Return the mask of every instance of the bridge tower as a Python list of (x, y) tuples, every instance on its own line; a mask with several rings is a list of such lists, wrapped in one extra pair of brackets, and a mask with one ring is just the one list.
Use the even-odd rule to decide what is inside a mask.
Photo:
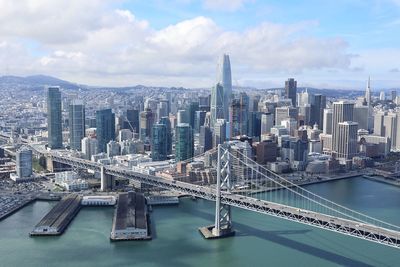
[(225, 194), (230, 194), (232, 188), (231, 175), (230, 163), (229, 144), (225, 143), (226, 144), (219, 144), (218, 147), (217, 174), (216, 203), (215, 220), (215, 224), (213, 229), (212, 227), (212, 235), (217, 238), (218, 237), (223, 237), (233, 235), (231, 213), (231, 207), (228, 205), (220, 203), (224, 193)]

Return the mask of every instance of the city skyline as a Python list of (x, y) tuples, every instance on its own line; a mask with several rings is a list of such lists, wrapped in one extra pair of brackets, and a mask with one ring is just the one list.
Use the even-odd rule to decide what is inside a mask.
[[(396, 88), (399, 81), (396, 76), (400, 67), (394, 59), (400, 56), (400, 50), (392, 44), (398, 43), (398, 27), (400, 8), (398, 1), (357, 1), (328, 3), (322, 6), (309, 1), (289, 6), (275, 1), (264, 2), (260, 1), (173, 1), (171, 5), (163, 1), (151, 1), (144, 3), (133, 1), (112, 2), (95, 0), (82, 3), (76, 1), (40, 2), (19, 1), (15, 3), (0, 2), (0, 17), (7, 22), (8, 28), (0, 28), (0, 56), (4, 64), (0, 71), (0, 75), (19, 75), (44, 74), (89, 85), (122, 86), (141, 84), (152, 86), (181, 86), (189, 88), (210, 87), (214, 84), (215, 66), (219, 56), (225, 53), (230, 55), (232, 65), (232, 85), (262, 88), (280, 87), (283, 80), (294, 76), (299, 82), (299, 87), (336, 88), (341, 89), (364, 89), (367, 77), (371, 75), (373, 89)], [(350, 11), (355, 11), (351, 18), (346, 14)]]

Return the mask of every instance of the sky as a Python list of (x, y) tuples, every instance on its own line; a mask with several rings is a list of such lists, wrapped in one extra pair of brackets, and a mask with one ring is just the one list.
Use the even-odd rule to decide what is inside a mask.
[(181, 86), (191, 88), (210, 87), (215, 84), (218, 58), (225, 53), (230, 55), (233, 85), (263, 88), (282, 87), (287, 78), (294, 77), (300, 86), (308, 87), (364, 90), (369, 75), (373, 89), (400, 88), (400, 0), (310, 0), (306, 1), (288, 0), (138, 0), (0, 0), (0, 75), (18, 75), (23, 76), (39, 74), (50, 75), (73, 82), (101, 86), (124, 86), (141, 84), (151, 86)]

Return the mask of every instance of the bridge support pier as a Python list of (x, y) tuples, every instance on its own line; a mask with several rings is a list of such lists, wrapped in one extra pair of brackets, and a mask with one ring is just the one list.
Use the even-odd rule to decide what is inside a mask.
[(223, 194), (230, 194), (232, 187), (231, 179), (229, 147), (226, 145), (222, 145), (218, 145), (217, 182), (215, 221), (215, 225), (207, 227), (203, 227), (199, 229), (200, 231), (206, 239), (210, 239), (221, 238), (231, 236), (235, 234), (232, 228), (231, 207), (228, 205), (220, 203), (223, 196)]
[(109, 190), (112, 189), (113, 185), (113, 177), (110, 175), (105, 173), (104, 165), (103, 167), (102, 165), (100, 173), (101, 181), (101, 191), (103, 191), (104, 192)]

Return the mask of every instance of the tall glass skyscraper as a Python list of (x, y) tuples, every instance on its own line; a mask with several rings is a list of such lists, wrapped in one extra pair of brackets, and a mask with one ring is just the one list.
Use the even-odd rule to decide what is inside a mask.
[(69, 109), (69, 114), (70, 136), (70, 145), (71, 149), (77, 150), (81, 151), (81, 141), (85, 136), (85, 107), (82, 100), (75, 100), (70, 104)]
[(176, 137), (175, 150), (176, 160), (177, 162), (186, 160), (187, 159), (192, 158), (194, 154), (194, 144), (193, 131), (189, 124), (187, 123), (181, 123), (176, 126)]
[(210, 108), (211, 114), (211, 127), (213, 128), (217, 120), (218, 119), (222, 119), (225, 117), (224, 112), (224, 89), (220, 83), (218, 83), (212, 88), (211, 95), (211, 110)]
[(149, 140), (151, 137), (151, 130), (154, 123), (154, 114), (151, 109), (147, 108), (142, 112), (140, 112), (140, 132), (139, 130), (140, 136), (140, 140), (145, 141), (149, 141)]
[(218, 70), (217, 83), (221, 84), (223, 88), (223, 97), (224, 117), (223, 117), (228, 123), (229, 121), (229, 107), (232, 96), (232, 85), (231, 68), (229, 55), (225, 54), (221, 56), (220, 61), (218, 66)]
[(166, 125), (158, 123), (153, 125), (152, 129), (151, 148), (151, 157), (153, 161), (159, 161), (166, 160), (167, 158), (168, 153), (167, 140), (167, 129)]
[(172, 153), (172, 136), (173, 136), (171, 128), (171, 121), (170, 123), (169, 117), (161, 117), (159, 121), (159, 123), (165, 125), (166, 127), (166, 132), (167, 150), (167, 155), (173, 154)]
[(53, 87), (47, 87), (47, 111), (48, 119), (47, 117), (48, 123), (48, 144), (49, 148), (53, 149), (57, 149), (62, 148), (62, 121), (61, 98), (61, 94), (60, 89), (57, 85), (56, 87), (52, 86)]
[(97, 132), (96, 132), (98, 143), (98, 152), (106, 152), (108, 142), (115, 139), (115, 114), (111, 112), (113, 111), (110, 109), (102, 109), (104, 110), (100, 110), (96, 111), (96, 124)]

